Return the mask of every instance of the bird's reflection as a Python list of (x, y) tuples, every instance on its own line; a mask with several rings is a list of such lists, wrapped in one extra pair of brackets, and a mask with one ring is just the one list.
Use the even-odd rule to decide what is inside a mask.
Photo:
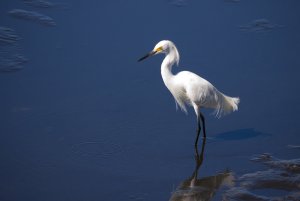
[(230, 186), (233, 185), (233, 176), (231, 172), (227, 170), (212, 176), (205, 177), (198, 179), (198, 172), (203, 162), (204, 158), (204, 154), (206, 142), (206, 138), (203, 138), (201, 150), (200, 155), (197, 147), (195, 147), (195, 160), (196, 164), (195, 169), (190, 177), (182, 182), (178, 187), (172, 194), (170, 201), (207, 201), (212, 200), (214, 196), (217, 191), (222, 185), (226, 185)]

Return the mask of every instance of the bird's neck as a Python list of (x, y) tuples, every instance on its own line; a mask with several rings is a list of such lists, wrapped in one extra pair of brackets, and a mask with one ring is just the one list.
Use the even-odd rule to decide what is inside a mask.
[(172, 72), (172, 67), (176, 61), (175, 55), (170, 53), (168, 53), (165, 57), (161, 65), (161, 72), (162, 78), (166, 86), (169, 88), (169, 86), (173, 76), (174, 76)]

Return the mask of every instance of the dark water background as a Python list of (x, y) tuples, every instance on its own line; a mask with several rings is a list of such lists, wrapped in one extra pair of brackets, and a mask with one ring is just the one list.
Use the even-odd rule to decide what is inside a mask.
[[(87, 201), (102, 200), (169, 200), (178, 189), (181, 183), (193, 174), (195, 166), (193, 141), (195, 136), (196, 121), (193, 110), (189, 110), (189, 116), (175, 109), (175, 102), (163, 84), (160, 73), (161, 56), (157, 56), (142, 63), (136, 63), (137, 59), (152, 49), (157, 42), (163, 39), (170, 39), (176, 44), (181, 56), (180, 67), (172, 70), (190, 70), (207, 79), (225, 94), (241, 97), (239, 111), (220, 119), (214, 118), (209, 111), (205, 111), (208, 138), (198, 174), (199, 179), (216, 175), (225, 171), (230, 172), (237, 186), (240, 177), (245, 174), (267, 169), (262, 165), (249, 160), (255, 155), (267, 152), (279, 159), (298, 159), (300, 153), (299, 120), (300, 104), (299, 86), (300, 60), (300, 2), (295, 0), (287, 1), (256, 0), (248, 1), (197, 1), (193, 0), (179, 1), (164, 0), (156, 1), (123, 0), (107, 1), (59, 1), (53, 2), (39, 1), (5, 0), (0, 2), (0, 27), (12, 29), (0, 32), (0, 62), (0, 201), (28, 200), (32, 201), (83, 200)], [(268, 197), (285, 196), (300, 189), (275, 189), (268, 187), (253, 192)], [(215, 188), (213, 200), (221, 200), (231, 187)]]

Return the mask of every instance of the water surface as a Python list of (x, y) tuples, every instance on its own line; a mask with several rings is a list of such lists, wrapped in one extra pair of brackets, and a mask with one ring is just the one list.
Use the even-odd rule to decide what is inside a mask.
[[(283, 168), (289, 165), (299, 167), (300, 126), (298, 120), (300, 92), (298, 81), (299, 70), (300, 34), (299, 14), (300, 4), (296, 1), (168, 1), (67, 1), (18, 1), (0, 2), (0, 95), (0, 200), (50, 200), (180, 200), (195, 198), (203, 200), (273, 200), (290, 197), (299, 198), (299, 186), (293, 184), (290, 178), (299, 178), (299, 172)], [(180, 67), (172, 70), (190, 70), (207, 79), (225, 94), (241, 97), (240, 110), (221, 119), (214, 118), (209, 110), (203, 111), (206, 117), (208, 139), (195, 150), (193, 145), (196, 123), (194, 112), (191, 108), (188, 115), (176, 110), (174, 100), (163, 84), (160, 74), (161, 55), (137, 64), (137, 59), (153, 48), (156, 43), (163, 39), (173, 40), (181, 55)], [(281, 188), (282, 184), (289, 184), (287, 188)], [(23, 11), (16, 18), (16, 11)], [(255, 162), (254, 157), (264, 159)], [(279, 180), (270, 181), (271, 176)]]

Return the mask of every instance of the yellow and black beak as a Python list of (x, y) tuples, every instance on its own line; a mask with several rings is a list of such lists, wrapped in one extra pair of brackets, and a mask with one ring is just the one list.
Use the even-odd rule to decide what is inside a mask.
[(139, 59), (138, 62), (139, 62), (147, 58), (156, 54), (157, 53), (161, 52), (163, 50), (162, 47), (160, 47), (158, 48), (154, 50), (153, 50), (144, 56)]
[(154, 51), (154, 50), (150, 52), (144, 56), (139, 59), (138, 62), (139, 62), (149, 57), (154, 55), (157, 51)]

